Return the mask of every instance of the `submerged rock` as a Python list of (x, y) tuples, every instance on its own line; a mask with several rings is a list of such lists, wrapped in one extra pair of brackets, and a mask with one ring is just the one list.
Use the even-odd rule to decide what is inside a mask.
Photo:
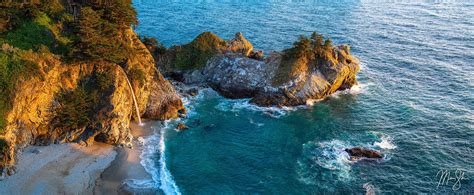
[(191, 96), (195, 96), (198, 95), (199, 91), (197, 88), (192, 88), (188, 90), (187, 91), (186, 93)]
[(175, 128), (180, 131), (185, 130), (190, 128), (185, 125), (186, 124), (181, 123), (178, 123), (177, 127)]
[(367, 149), (359, 147), (356, 147), (352, 148), (348, 148), (344, 150), (352, 157), (361, 158), (367, 158), (378, 159), (383, 158), (382, 154), (379, 152), (375, 150)]
[(42, 153), (41, 152), (41, 150), (37, 149), (35, 149), (30, 152), (36, 154)]

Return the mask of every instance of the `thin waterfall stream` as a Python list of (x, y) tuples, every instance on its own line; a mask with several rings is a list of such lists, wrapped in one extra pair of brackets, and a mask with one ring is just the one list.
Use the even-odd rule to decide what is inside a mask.
[(140, 127), (142, 124), (142, 123), (139, 110), (138, 105), (134, 91), (131, 84), (125, 71), (124, 71), (122, 67), (120, 67), (120, 68), (124, 74), (128, 85), (130, 89), (132, 96), (133, 100), (137, 115), (138, 120)]

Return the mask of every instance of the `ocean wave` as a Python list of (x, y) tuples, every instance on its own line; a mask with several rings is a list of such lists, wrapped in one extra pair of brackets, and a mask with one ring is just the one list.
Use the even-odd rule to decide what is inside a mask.
[(376, 150), (379, 149), (383, 149), (383, 159), (374, 162), (387, 162), (391, 157), (390, 150), (397, 148), (397, 146), (392, 143), (391, 137), (378, 132), (371, 132), (369, 134), (376, 135), (379, 139), (374, 142), (364, 143), (354, 143), (347, 141), (335, 140), (320, 142), (311, 141), (303, 144), (303, 148), (302, 157), (298, 159), (297, 164), (298, 165), (297, 172), (299, 176), (299, 180), (306, 184), (318, 183), (316, 181), (327, 180), (336, 180), (346, 182), (352, 180), (351, 175), (351, 166), (358, 161), (350, 161), (350, 155), (344, 150), (347, 148), (352, 148), (356, 146), (362, 146), (362, 147)]
[[(331, 141), (318, 143), (311, 141), (303, 145), (303, 157), (298, 160), (298, 167), (297, 171), (299, 176), (299, 180), (307, 184), (311, 184), (321, 180), (332, 180), (347, 181), (351, 179), (350, 175), (351, 165), (354, 162), (349, 160), (349, 155), (343, 150), (351, 146), (347, 143), (339, 140), (333, 140)], [(329, 172), (323, 170), (330, 170)]]
[(386, 136), (382, 136), (380, 142), (375, 142), (374, 145), (379, 147), (383, 149), (393, 149), (397, 148), (397, 146), (393, 144), (390, 138), (391, 137)]
[[(133, 181), (136, 183), (129, 182), (136, 188), (149, 188), (151, 184), (156, 188), (160, 189), (166, 194), (181, 194), (181, 193), (166, 165), (166, 157), (165, 153), (166, 149), (165, 140), (165, 135), (166, 131), (169, 127), (169, 123), (165, 121), (165, 126), (160, 128), (159, 134), (155, 134), (148, 137), (144, 139), (144, 147), (141, 155), (140, 156), (141, 160), (141, 164), (145, 169), (152, 177), (153, 183), (146, 181)], [(159, 165), (157, 168), (155, 161), (155, 157), (159, 155)], [(156, 143), (160, 143), (157, 146)]]
[(205, 99), (206, 94), (213, 93), (208, 88), (204, 88), (204, 89), (199, 90), (199, 92), (196, 96), (192, 96), (182, 97), (182, 101), (184, 106), (186, 109), (186, 113), (187, 117), (193, 117), (199, 114), (194, 110), (194, 107), (200, 103), (201, 101)]
[(376, 132), (370, 132), (378, 136), (380, 140), (379, 141), (375, 141), (373, 144), (374, 147), (377, 147), (381, 149), (385, 149), (390, 150), (395, 149), (398, 147), (393, 143), (393, 139), (389, 136), (382, 133)]
[(359, 83), (355, 85), (348, 89), (340, 91), (337, 91), (330, 96), (331, 97), (335, 98), (339, 98), (340, 95), (356, 95), (366, 93), (368, 89), (368, 87), (372, 85), (372, 83)]
[(295, 110), (299, 108), (300, 107), (280, 107), (282, 108), (276, 107), (260, 107), (249, 102), (249, 99), (240, 99), (236, 100), (232, 99), (223, 99), (215, 108), (218, 110), (226, 112), (240, 112), (243, 110), (251, 111), (256, 112), (260, 112), (266, 115), (274, 118), (278, 118), (282, 117), (286, 115), (290, 112)]
[(264, 123), (260, 123), (256, 122), (251, 118), (249, 118), (250, 125), (251, 124), (253, 124), (259, 127), (264, 126)]
[(375, 193), (376, 191), (375, 186), (369, 182), (364, 184), (363, 183), (363, 188), (364, 188), (366, 192), (365, 194), (368, 195), (373, 195), (377, 194)]
[(126, 179), (122, 184), (125, 188), (130, 189), (133, 191), (147, 190), (152, 189), (156, 189), (156, 182), (153, 180), (148, 180), (130, 179)]

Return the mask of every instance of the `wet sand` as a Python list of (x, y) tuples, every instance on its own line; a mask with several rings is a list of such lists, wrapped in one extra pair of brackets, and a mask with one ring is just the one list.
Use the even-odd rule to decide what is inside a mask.
[(117, 156), (111, 164), (101, 175), (97, 180), (94, 190), (94, 194), (131, 194), (135, 193), (144, 194), (156, 194), (156, 190), (151, 188), (149, 189), (138, 189), (134, 188), (128, 183), (134, 183), (130, 180), (134, 180), (140, 182), (145, 182), (147, 181), (152, 182), (152, 177), (148, 174), (140, 163), (140, 156), (142, 149), (142, 147), (138, 140), (140, 137), (144, 137), (152, 134), (153, 131), (150, 125), (154, 122), (145, 122), (145, 126), (141, 127), (135, 124), (131, 124), (132, 132), (134, 137), (132, 149), (128, 148), (116, 148)]

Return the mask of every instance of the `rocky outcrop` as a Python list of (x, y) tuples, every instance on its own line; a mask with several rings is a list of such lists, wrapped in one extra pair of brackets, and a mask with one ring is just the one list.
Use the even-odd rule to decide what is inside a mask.
[(233, 39), (225, 41), (213, 33), (205, 32), (196, 37), (193, 41), (187, 44), (179, 46), (173, 46), (166, 51), (166, 54), (160, 56), (156, 59), (158, 68), (168, 77), (170, 77), (178, 81), (182, 81), (188, 83), (193, 83), (195, 84), (204, 82), (200, 72), (211, 58), (217, 55), (224, 54), (238, 54), (244, 56), (252, 55), (253, 47), (252, 45), (248, 40), (243, 37), (242, 33), (237, 33)]
[[(181, 98), (169, 81), (164, 78), (154, 65), (155, 63), (153, 56), (149, 52), (145, 45), (141, 42), (137, 35), (130, 29), (127, 33), (129, 41), (136, 52), (134, 55), (130, 56), (124, 68), (131, 81), (133, 87), (136, 94), (140, 112), (145, 118), (165, 120), (179, 117), (180, 113), (185, 113)], [(136, 117), (135, 113), (132, 117)]]
[[(351, 55), (349, 46), (345, 45), (339, 46), (320, 46), (325, 52), (314, 58), (306, 57), (288, 57), (287, 51), (270, 53), (267, 57), (263, 57), (261, 52), (252, 51), (253, 47), (239, 32), (234, 39), (227, 41), (227, 50), (222, 50), (209, 59), (204, 67), (185, 71), (168, 69), (167, 74), (179, 75), (180, 81), (189, 84), (205, 84), (211, 87), (222, 95), (229, 98), (252, 98), (251, 102), (261, 106), (293, 106), (305, 104), (310, 101), (323, 98), (339, 90), (348, 89), (357, 84), (356, 74), (359, 70), (359, 60)], [(162, 67), (163, 63), (158, 63), (158, 67)]]
[(153, 82), (151, 86), (151, 92), (146, 108), (144, 115), (145, 118), (163, 120), (179, 117), (185, 115), (186, 111), (180, 97), (177, 93), (172, 84), (167, 80), (156, 70), (153, 79), (158, 82)]
[(379, 152), (374, 150), (362, 148), (360, 147), (356, 147), (352, 148), (348, 148), (344, 150), (352, 157), (357, 158), (366, 158), (375, 159), (379, 159), (383, 158), (382, 154)]
[(238, 32), (240, 33), (236, 33), (235, 37), (232, 39), (228, 41), (226, 41), (226, 47), (223, 49), (221, 49), (221, 53), (238, 53), (243, 55), (244, 56), (249, 56), (253, 50), (253, 45), (244, 37), (242, 33)]
[(126, 36), (133, 49), (126, 64), (122, 66), (116, 64), (99, 61), (83, 63), (65, 64), (53, 54), (41, 54), (31, 53), (29, 58), (39, 66), (39, 74), (32, 78), (18, 81), (13, 97), (11, 110), (7, 113), (5, 130), (0, 133), (0, 173), (3, 171), (10, 175), (14, 172), (15, 154), (28, 145), (45, 145), (54, 143), (75, 142), (84, 141), (89, 144), (93, 140), (111, 144), (130, 145), (132, 138), (129, 127), (132, 116), (136, 116), (130, 89), (126, 79), (129, 79), (136, 97), (139, 109), (139, 114), (150, 118), (163, 120), (178, 117), (185, 112), (180, 97), (170, 83), (156, 69), (154, 59), (132, 30), (126, 31)]
[[(305, 61), (301, 63), (307, 64), (307, 68), (301, 71), (297, 71), (295, 75), (286, 82), (279, 84), (273, 83), (272, 87), (268, 87), (253, 97), (252, 102), (258, 105), (265, 106), (270, 106), (274, 105), (281, 106), (292, 106), (305, 104), (311, 101), (321, 99), (339, 90), (343, 90), (348, 89), (357, 84), (356, 78), (356, 74), (359, 70), (359, 63), (358, 59), (350, 55), (349, 47), (346, 45), (332, 48), (332, 55), (335, 60), (321, 60), (316, 64), (311, 64), (315, 62)], [(271, 80), (275, 81), (276, 74)]]

